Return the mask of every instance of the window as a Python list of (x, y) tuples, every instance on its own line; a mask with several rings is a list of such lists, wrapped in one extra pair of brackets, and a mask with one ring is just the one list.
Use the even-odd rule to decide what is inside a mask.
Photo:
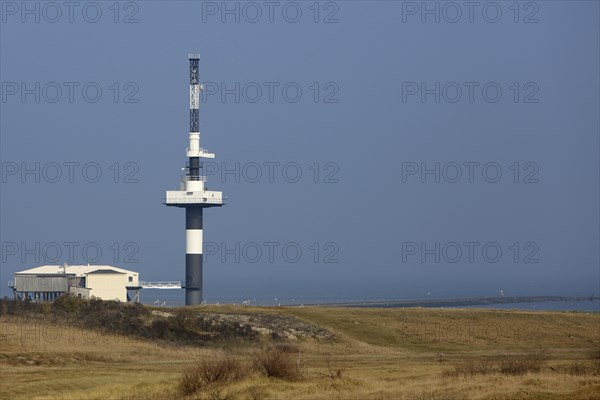
[(133, 277), (131, 276), (128, 277), (129, 282), (132, 282), (133, 281)]

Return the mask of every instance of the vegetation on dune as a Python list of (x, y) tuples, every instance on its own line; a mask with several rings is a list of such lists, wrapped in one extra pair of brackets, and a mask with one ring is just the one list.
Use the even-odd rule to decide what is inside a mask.
[[(250, 362), (239, 355), (228, 352), (222, 352), (212, 357), (202, 360), (184, 371), (178, 383), (178, 390), (181, 395), (186, 396), (204, 394), (209, 397), (222, 396), (227, 385), (254, 376), (263, 376), (267, 378), (278, 379), (286, 381), (299, 381), (304, 375), (305, 366), (300, 357), (300, 349), (294, 346), (269, 346), (255, 351)], [(253, 391), (253, 397), (257, 397), (257, 392)], [(232, 394), (228, 394), (224, 397), (232, 397)]]
[(297, 339), (299, 337), (323, 337), (331, 340), (335, 338), (327, 331), (290, 316), (266, 315), (251, 316), (239, 314), (229, 314), (209, 313), (196, 309), (182, 308), (166, 311), (152, 310), (140, 303), (123, 303), (115, 301), (105, 301), (96, 299), (86, 300), (68, 294), (60, 297), (53, 303), (41, 303), (28, 301), (0, 300), (0, 315), (26, 317), (56, 323), (75, 323), (86, 329), (92, 329), (107, 334), (116, 334), (144, 339), (167, 341), (180, 344), (203, 345), (212, 343), (237, 341), (248, 342), (257, 342), (264, 339), (277, 340)]
[(256, 351), (254, 359), (254, 367), (257, 372), (269, 378), (277, 378), (287, 380), (295, 380), (299, 379), (304, 375), (305, 365), (301, 358), (301, 352), (298, 348), (295, 352), (292, 346), (270, 346)]
[(242, 379), (249, 374), (249, 369), (239, 357), (227, 352), (205, 359), (185, 370), (179, 382), (178, 389), (182, 395), (192, 395), (210, 386), (229, 383)]
[(100, 329), (104, 332), (117, 332), (126, 335), (133, 335), (140, 334), (138, 325), (143, 325), (150, 312), (147, 308), (140, 304), (124, 304), (116, 301), (86, 300), (70, 295), (63, 295), (52, 303), (35, 302), (29, 301), (0, 300), (0, 316), (7, 316), (28, 317), (32, 319), (43, 320), (51, 322), (79, 322), (81, 326), (94, 329)]
[(342, 400), (387, 399), (460, 400), (600, 399), (600, 313), (534, 312), (463, 309), (367, 309), (215, 306), (160, 308), (95, 300), (88, 301), (66, 296), (53, 304), (0, 300), (0, 399), (108, 399), (129, 400), (179, 398), (190, 400)]
[(509, 355), (496, 359), (467, 360), (456, 365), (453, 370), (446, 371), (444, 375), (453, 377), (460, 376), (471, 376), (481, 374), (491, 374), (520, 375), (528, 373), (539, 373), (545, 365), (548, 357), (544, 352), (533, 352), (522, 355)]

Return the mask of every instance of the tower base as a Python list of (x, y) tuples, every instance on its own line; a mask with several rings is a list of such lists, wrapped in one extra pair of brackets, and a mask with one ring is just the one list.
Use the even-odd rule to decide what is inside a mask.
[(202, 291), (202, 265), (203, 257), (202, 253), (203, 241), (202, 229), (203, 223), (203, 211), (202, 207), (186, 207), (186, 305), (197, 305), (201, 304), (203, 300)]

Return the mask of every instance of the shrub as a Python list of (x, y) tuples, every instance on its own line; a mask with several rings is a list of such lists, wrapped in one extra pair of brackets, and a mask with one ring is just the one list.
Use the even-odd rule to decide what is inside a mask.
[(488, 374), (493, 373), (495, 369), (492, 361), (488, 360), (467, 360), (460, 364), (455, 366), (453, 370), (447, 371), (443, 374), (446, 376), (470, 376), (482, 374)]
[(545, 354), (537, 352), (523, 356), (507, 356), (498, 360), (467, 360), (460, 364), (455, 366), (453, 370), (445, 371), (443, 375), (452, 377), (461, 376), (471, 376), (497, 373), (509, 375), (521, 375), (530, 372), (535, 373), (540, 372), (546, 362), (547, 358)]
[[(196, 310), (184, 309), (176, 309), (164, 315), (155, 315), (144, 305), (137, 303), (125, 303), (95, 299), (83, 299), (71, 294), (65, 294), (51, 303), (36, 302), (23, 300), (0, 299), (0, 315), (30, 316), (56, 322), (76, 323), (86, 329), (96, 330), (102, 333), (113, 334), (201, 346), (209, 342), (223, 342), (230, 343), (235, 340), (247, 342), (261, 340), (261, 333), (254, 329), (254, 323), (261, 325), (264, 321), (253, 317), (246, 321), (238, 315), (203, 314)], [(283, 345), (284, 351), (297, 352), (295, 345)]]
[(499, 372), (503, 374), (514, 375), (521, 375), (530, 372), (538, 373), (546, 362), (546, 356), (541, 353), (535, 353), (524, 357), (518, 357), (508, 356), (501, 360), (499, 364)]
[(14, 300), (6, 298), (0, 299), (0, 315), (17, 315), (21, 316), (26, 315), (38, 314), (42, 313), (42, 306), (40, 302), (36, 302), (28, 300)]
[[(189, 395), (197, 392), (201, 389), (210, 385), (227, 383), (241, 379), (247, 375), (246, 371), (240, 359), (228, 353), (224, 353), (209, 359), (200, 362), (185, 371), (179, 382), (179, 389), (182, 394)], [(217, 387), (214, 391), (221, 394)]]
[(199, 391), (202, 387), (203, 383), (200, 377), (200, 372), (197, 367), (185, 370), (179, 382), (179, 391), (184, 395), (190, 395), (195, 393)]
[(589, 374), (590, 370), (587, 366), (580, 362), (577, 362), (577, 363), (569, 365), (565, 368), (566, 372), (570, 375), (577, 376)]
[(343, 370), (339, 368), (330, 368), (329, 370), (328, 368), (328, 372), (327, 376), (331, 379), (342, 379), (343, 375)]
[(289, 380), (295, 380), (301, 378), (303, 374), (304, 365), (300, 361), (300, 352), (298, 352), (298, 358), (296, 359), (293, 353), (286, 352), (281, 347), (266, 347), (261, 351), (256, 353), (254, 359), (254, 366), (257, 371), (264, 376)]
[(227, 353), (202, 362), (198, 366), (201, 380), (207, 384), (221, 382), (229, 382), (241, 379), (247, 374), (243, 367), (242, 363), (238, 358)]
[(592, 375), (600, 375), (600, 359), (590, 359), (588, 360), (579, 360), (572, 364), (569, 364), (561, 367), (551, 368), (556, 372), (561, 372), (566, 373), (573, 376)]
[(78, 315), (80, 310), (84, 305), (84, 300), (76, 296), (69, 294), (64, 294), (59, 297), (52, 303), (53, 311), (58, 314), (63, 314)]

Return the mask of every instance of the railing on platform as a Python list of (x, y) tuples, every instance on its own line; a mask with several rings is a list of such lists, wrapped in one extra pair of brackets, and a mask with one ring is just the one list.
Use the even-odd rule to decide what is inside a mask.
[(218, 198), (202, 197), (185, 197), (172, 197), (168, 198), (164, 197), (162, 199), (162, 204), (220, 204), (225, 205), (227, 202), (227, 197)]
[(184, 286), (182, 286), (182, 282), (178, 281), (164, 282), (148, 282), (140, 281), (139, 286), (144, 289), (180, 289)]

